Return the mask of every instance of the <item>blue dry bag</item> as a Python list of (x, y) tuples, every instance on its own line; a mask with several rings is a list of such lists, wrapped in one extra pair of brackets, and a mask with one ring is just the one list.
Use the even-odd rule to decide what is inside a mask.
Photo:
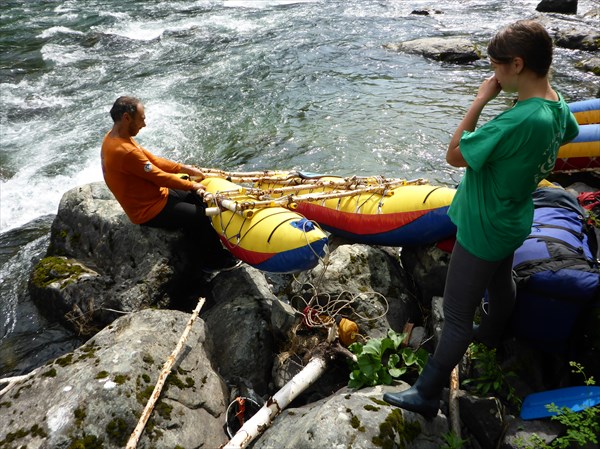
[(536, 341), (550, 343), (564, 343), (568, 338), (575, 322), (584, 306), (597, 298), (600, 293), (600, 271), (590, 244), (590, 240), (585, 218), (585, 212), (574, 196), (559, 188), (542, 188), (535, 191), (533, 195), (535, 209), (531, 233), (520, 248), (515, 251), (513, 266), (517, 287), (517, 299), (513, 321), (513, 326), (517, 335)]

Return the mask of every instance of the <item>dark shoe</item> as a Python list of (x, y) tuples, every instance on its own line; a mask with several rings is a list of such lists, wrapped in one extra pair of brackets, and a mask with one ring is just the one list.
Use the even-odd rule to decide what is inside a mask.
[(228, 253), (226, 254), (207, 262), (203, 264), (201, 270), (206, 273), (215, 273), (221, 271), (231, 271), (239, 267), (243, 262), (240, 260), (235, 258)]
[(438, 413), (442, 390), (448, 379), (450, 373), (441, 369), (434, 360), (430, 358), (414, 385), (410, 389), (397, 393), (386, 393), (383, 397), (384, 401), (407, 410), (418, 413), (428, 419), (434, 418)]

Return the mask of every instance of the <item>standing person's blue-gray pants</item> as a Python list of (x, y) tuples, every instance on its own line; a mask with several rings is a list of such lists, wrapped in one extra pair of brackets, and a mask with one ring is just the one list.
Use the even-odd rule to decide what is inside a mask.
[(386, 402), (421, 414), (427, 418), (433, 418), (438, 412), (442, 389), (448, 381), (450, 373), (462, 357), (473, 338), (473, 320), (476, 310), (487, 290), (488, 298), (488, 314), (484, 316), (475, 338), (486, 343), (497, 341), (501, 335), (514, 307), (516, 291), (515, 283), (512, 277), (512, 267), (513, 255), (496, 262), (485, 261), (471, 254), (457, 242), (452, 253), (448, 271), (444, 296), (444, 322), (441, 337), (433, 356), (429, 360), (414, 385), (408, 390), (397, 393), (386, 393), (383, 398)]
[(515, 304), (516, 288), (512, 275), (513, 255), (499, 261), (492, 262), (481, 259), (471, 254), (456, 241), (449, 266), (443, 300), (444, 322), (441, 337), (433, 357), (439, 365), (450, 370), (460, 361), (473, 337), (473, 321), (475, 313), (487, 290), (488, 305), (487, 314), (482, 314), (482, 320), (475, 337), (479, 341), (494, 345), (498, 342), (512, 313)]

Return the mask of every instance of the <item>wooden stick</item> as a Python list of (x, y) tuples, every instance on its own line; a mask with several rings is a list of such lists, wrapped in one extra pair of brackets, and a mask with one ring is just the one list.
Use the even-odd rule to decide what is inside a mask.
[(459, 385), (459, 368), (457, 364), (452, 371), (450, 377), (449, 404), (449, 410), (451, 429), (454, 434), (457, 438), (461, 439), (461, 435), (460, 414), (458, 397)]
[[(331, 188), (335, 190), (354, 191), (359, 194), (363, 191), (374, 188), (384, 190), (407, 185), (407, 181), (403, 180), (395, 180), (375, 184), (351, 183), (344, 181), (325, 181), (313, 183), (294, 185), (288, 185), (284, 187), (268, 188), (261, 188), (262, 183), (259, 183), (259, 187), (255, 188), (249, 188), (246, 190), (248, 194), (259, 196), (275, 195), (306, 190), (310, 191), (314, 190)], [(319, 193), (326, 193), (324, 192), (316, 192)]]
[(403, 328), (403, 329), (402, 333), (406, 334), (406, 338), (402, 341), (401, 346), (404, 347), (408, 347), (410, 342), (410, 340), (414, 327), (414, 323), (408, 322), (406, 322)]
[(353, 183), (357, 182), (364, 183), (380, 184), (388, 182), (399, 182), (411, 184), (422, 184), (427, 182), (421, 178), (410, 181), (394, 178), (387, 179), (381, 176), (359, 176), (343, 177), (325, 174), (312, 177), (302, 177), (299, 171), (272, 171), (240, 172), (229, 172), (217, 169), (207, 168), (197, 168), (203, 172), (203, 176), (197, 177), (192, 176), (191, 179), (197, 181), (207, 178), (223, 178), (235, 183), (270, 182), (287, 185), (310, 184), (318, 182), (323, 178), (339, 178), (344, 183)]
[(126, 449), (133, 449), (136, 447), (144, 428), (152, 412), (153, 408), (159, 397), (165, 382), (172, 368), (188, 337), (192, 327), (205, 301), (205, 298), (200, 298), (198, 303), (191, 316), (175, 348), (164, 364), (154, 389), (144, 409), (136, 427), (132, 433), (126, 446)]
[[(287, 197), (281, 197), (281, 199), (289, 198), (288, 202), (293, 202), (318, 201), (341, 198), (351, 196), (356, 196), (365, 193), (377, 193), (386, 189), (385, 187), (375, 186), (368, 187), (358, 190), (343, 190), (339, 191), (337, 190), (327, 193), (313, 193), (298, 195), (291, 195)], [(393, 194), (390, 190), (389, 197)], [(280, 198), (273, 200), (275, 201)]]
[[(261, 209), (271, 207), (284, 207), (291, 210), (296, 210), (298, 201), (313, 202), (359, 195), (365, 193), (375, 193), (384, 196), (392, 196), (394, 188), (409, 185), (420, 185), (426, 182), (422, 178), (411, 180), (394, 179), (388, 180), (373, 177), (367, 178), (352, 177), (326, 181), (309, 179), (310, 180), (300, 179), (300, 184), (293, 182), (287, 183), (283, 178), (277, 178), (273, 181), (277, 184), (283, 183), (284, 187), (279, 187), (270, 189), (252, 188), (242, 188), (203, 194), (206, 203), (214, 203), (215, 206), (206, 208), (205, 212), (206, 216), (217, 216), (221, 210), (228, 210), (238, 214), (245, 218), (251, 218), (254, 214), (254, 209)], [(313, 192), (311, 191), (324, 188), (332, 188), (330, 192)], [(293, 192), (307, 190), (312, 192), (300, 195), (293, 195)], [(215, 171), (215, 176), (227, 173), (219, 171)], [(361, 184), (361, 179), (366, 180), (367, 184)], [(263, 177), (258, 184), (265, 183)], [(200, 180), (199, 176), (191, 179)], [(276, 195), (275, 199), (270, 197)], [(288, 192), (292, 194), (284, 195)]]
[[(422, 178), (411, 180), (397, 178), (371, 177), (359, 177), (355, 176), (349, 177), (341, 177), (329, 175), (321, 178), (312, 178), (289, 177), (285, 178), (277, 177), (262, 177), (256, 178), (251, 181), (259, 185), (270, 183), (280, 185), (303, 185), (324, 184), (331, 183), (345, 185), (357, 184), (366, 185), (386, 185), (392, 183), (403, 185), (416, 184), (427, 184), (426, 180)], [(247, 178), (230, 178), (237, 182), (251, 182)], [(338, 178), (324, 180), (322, 178)], [(241, 179), (245, 181), (240, 181)]]
[(230, 172), (214, 168), (196, 167), (196, 168), (204, 173), (206, 177), (219, 177), (223, 178), (240, 177), (251, 177), (255, 178), (265, 176), (281, 176), (288, 175), (297, 176), (299, 172), (291, 171), (279, 171), (271, 170), (248, 172)]
[(37, 369), (27, 374), (18, 376), (11, 377), (0, 379), (0, 384), (8, 383), (8, 385), (1, 390), (0, 391), (0, 397), (1, 397), (17, 384), (32, 377), (37, 371)]
[[(206, 208), (205, 213), (208, 216), (213, 216), (218, 214), (221, 209), (230, 211), (238, 214), (246, 218), (251, 218), (254, 214), (253, 208), (254, 209), (258, 207), (254, 207), (255, 202), (249, 201), (246, 199), (242, 201), (238, 201), (232, 200), (226, 197), (222, 197), (221, 194), (212, 194), (208, 193), (204, 195), (205, 202), (214, 203), (218, 206), (217, 209), (210, 207)], [(263, 208), (268, 207), (275, 206), (274, 202), (270, 201), (268, 203), (262, 204), (259, 207)]]
[[(246, 216), (243, 212), (252, 209), (257, 209), (277, 206), (295, 209), (299, 202), (321, 201), (359, 195), (365, 193), (373, 193), (383, 195), (385, 193), (377, 193), (387, 188), (379, 186), (371, 186), (356, 190), (345, 190), (339, 191), (335, 190), (328, 193), (324, 192), (299, 195), (288, 195), (266, 200), (258, 200), (254, 201), (250, 199), (243, 201), (232, 201), (226, 198), (220, 198), (220, 194), (205, 194), (206, 199), (211, 202), (214, 202), (221, 207)], [(386, 196), (394, 195), (392, 191), (385, 192)]]
[(275, 417), (294, 399), (321, 376), (325, 370), (327, 365), (325, 359), (319, 356), (311, 359), (307, 365), (265, 403), (262, 408), (243, 425), (236, 433), (230, 441), (220, 448), (224, 449), (241, 449), (246, 447), (270, 425)]

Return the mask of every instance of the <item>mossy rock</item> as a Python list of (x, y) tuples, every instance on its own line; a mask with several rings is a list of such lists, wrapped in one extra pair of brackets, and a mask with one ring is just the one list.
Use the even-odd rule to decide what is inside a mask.
[(45, 288), (57, 282), (62, 289), (71, 283), (75, 282), (84, 274), (97, 274), (77, 261), (65, 257), (55, 256), (43, 258), (35, 267), (32, 273), (31, 281), (34, 286), (41, 289)]

